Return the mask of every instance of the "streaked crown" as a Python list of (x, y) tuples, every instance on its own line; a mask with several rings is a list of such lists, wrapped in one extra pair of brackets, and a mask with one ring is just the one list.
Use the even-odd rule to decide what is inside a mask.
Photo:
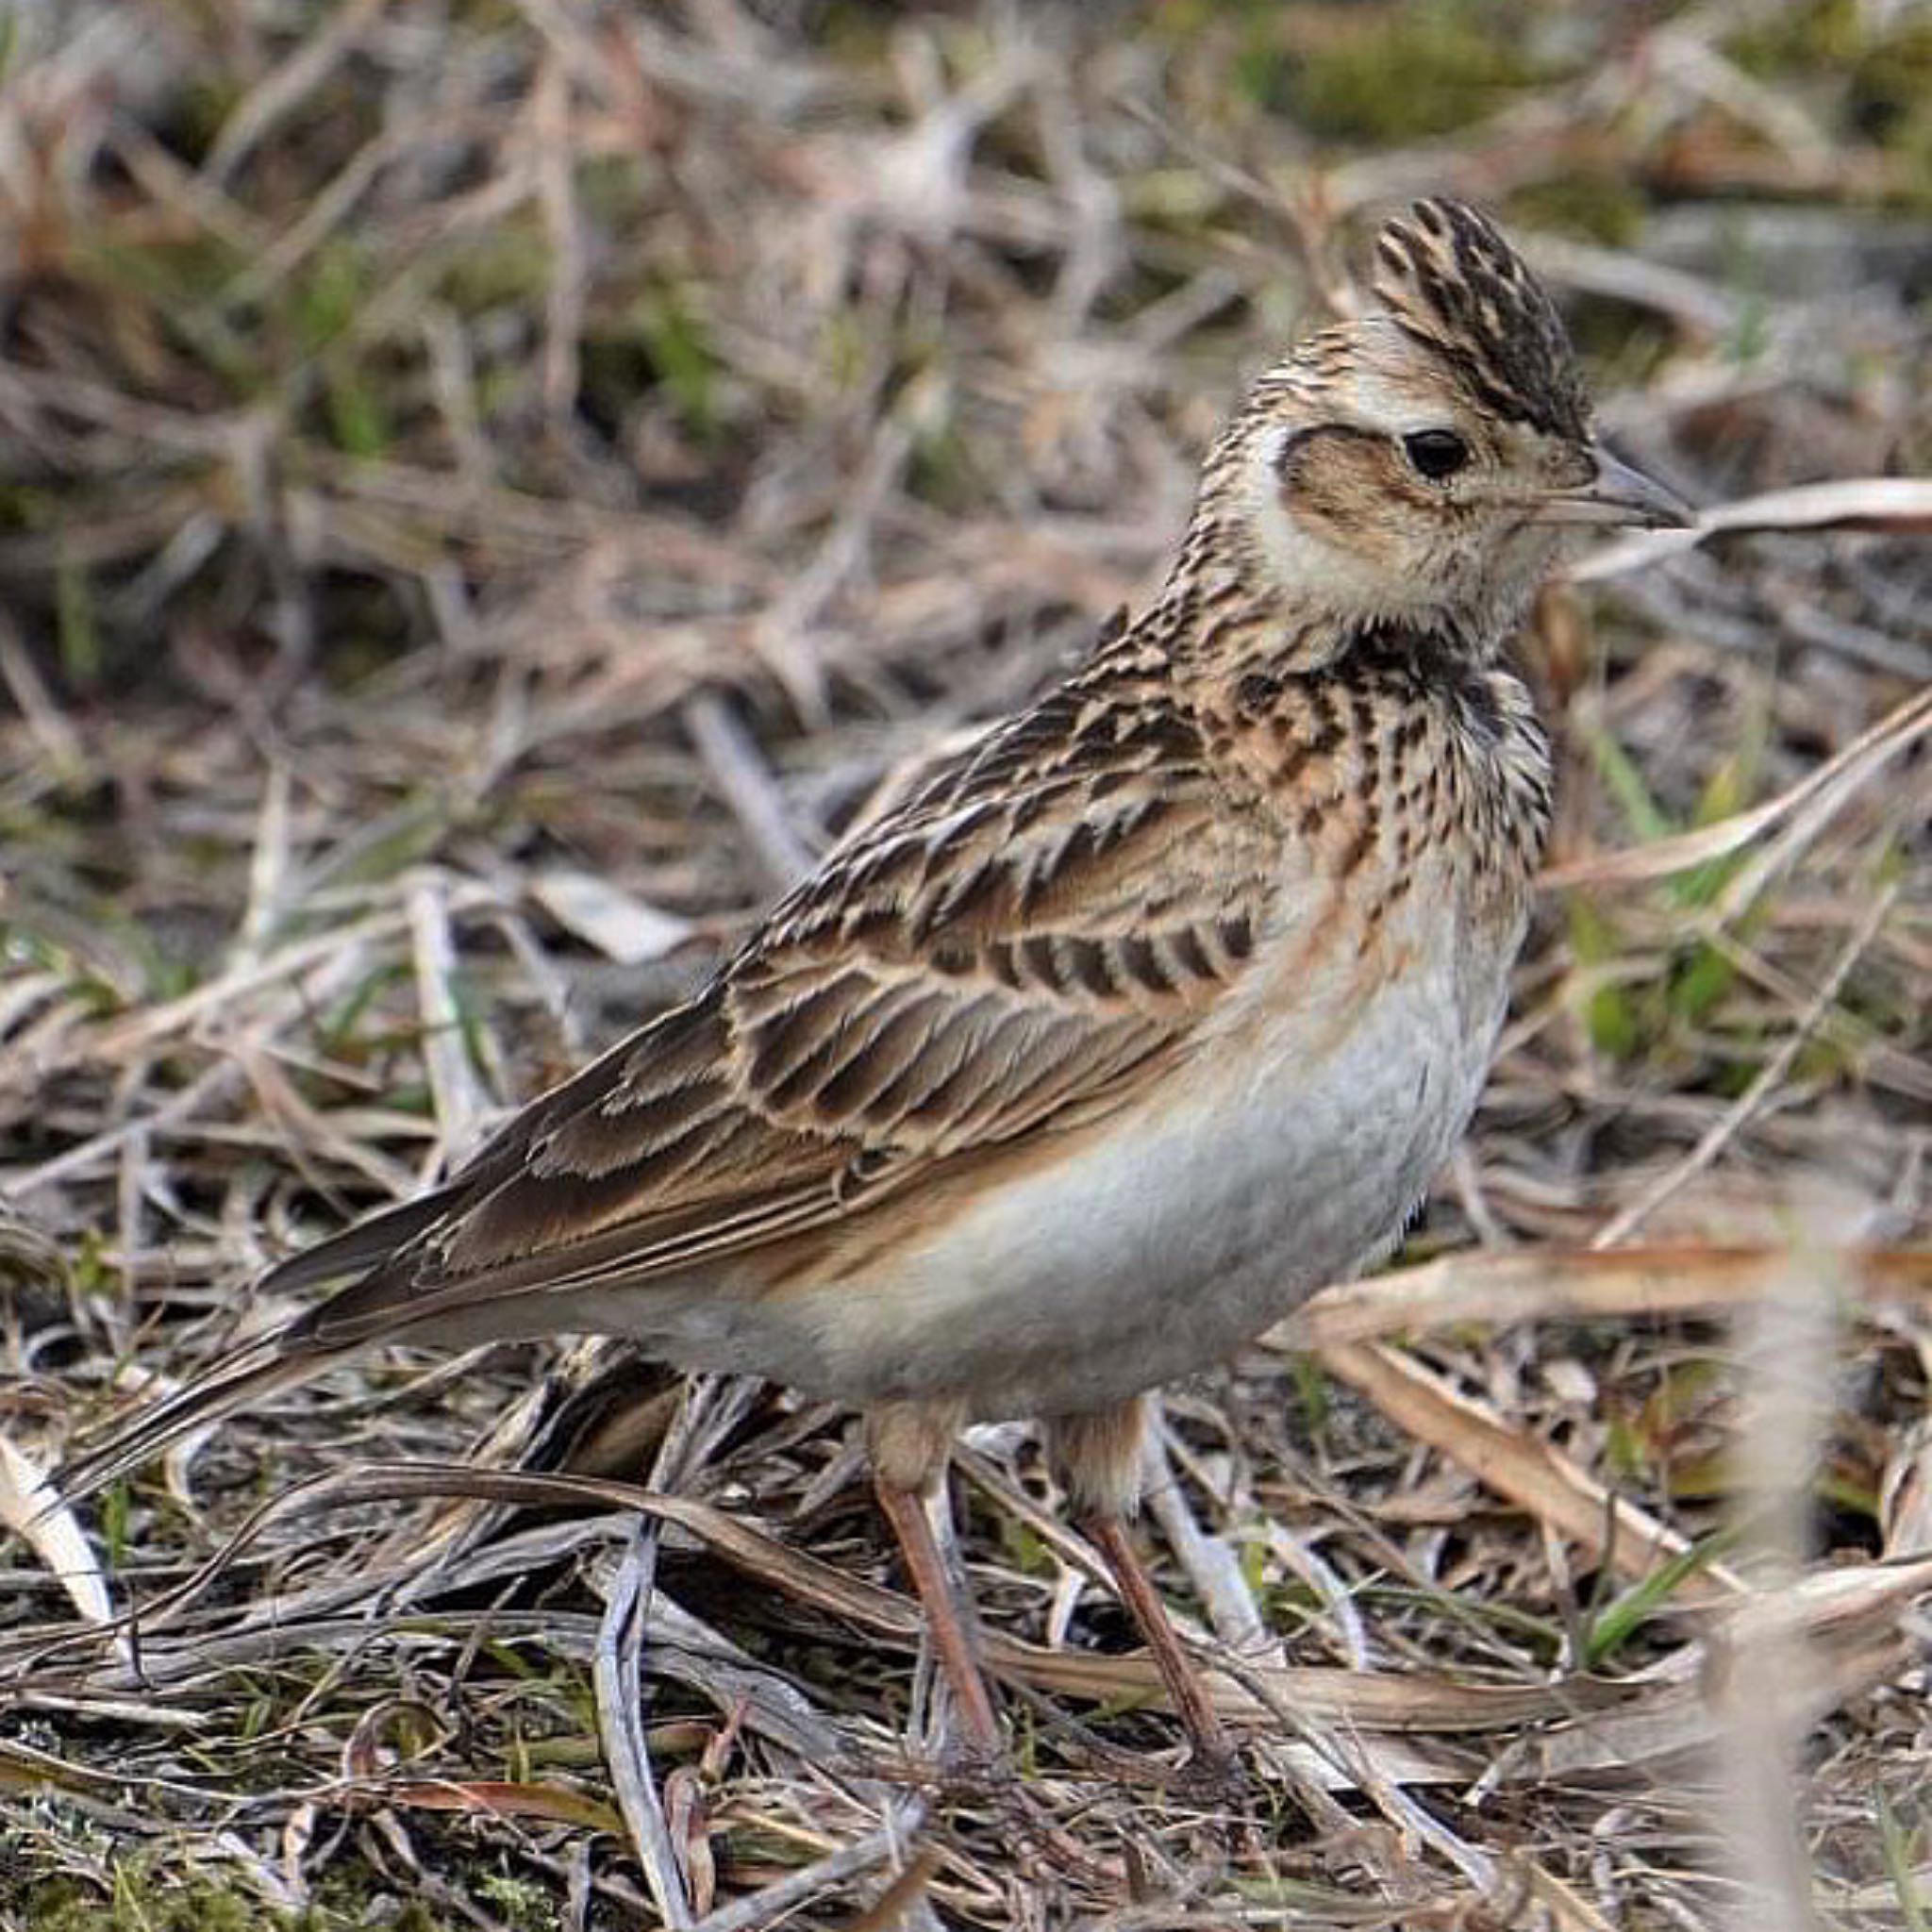
[(1488, 219), (1466, 204), (1431, 197), (1386, 225), (1376, 241), (1374, 289), (1393, 321), (1447, 362), (1483, 403), (1502, 417), (1581, 441), (1589, 433), (1590, 404), (1566, 329), (1550, 298), (1512, 246)]

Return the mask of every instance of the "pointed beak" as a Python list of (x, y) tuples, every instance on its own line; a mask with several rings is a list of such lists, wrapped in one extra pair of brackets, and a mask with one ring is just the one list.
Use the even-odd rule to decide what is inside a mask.
[(1535, 514), (1536, 522), (1574, 525), (1630, 526), (1654, 529), (1689, 527), (1696, 521), (1694, 509), (1675, 493), (1600, 446), (1593, 443), (1591, 452), (1596, 471), (1589, 484), (1571, 490), (1553, 491), (1543, 499)]

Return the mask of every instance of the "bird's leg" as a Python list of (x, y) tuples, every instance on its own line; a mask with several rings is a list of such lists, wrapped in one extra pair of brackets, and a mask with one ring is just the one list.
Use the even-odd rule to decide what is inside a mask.
[(874, 1412), (867, 1424), (878, 1503), (900, 1545), (911, 1581), (924, 1609), (930, 1641), (952, 1695), (968, 1751), (988, 1762), (999, 1758), (1004, 1745), (974, 1636), (972, 1613), (944, 1563), (926, 1513), (925, 1497), (942, 1477), (958, 1417), (939, 1415), (924, 1406), (902, 1405)]
[(1093, 1541), (1107, 1562), (1121, 1597), (1154, 1658), (1190, 1738), (1195, 1757), (1207, 1770), (1219, 1771), (1234, 1762), (1234, 1749), (1216, 1711), (1205, 1681), (1188, 1655), (1121, 1517), (1091, 1514), (1080, 1521), (1081, 1530)]
[(998, 1757), (1002, 1747), (998, 1724), (970, 1629), (926, 1517), (924, 1499), (919, 1492), (880, 1480), (875, 1483), (880, 1505), (901, 1546), (911, 1580), (924, 1608), (930, 1639), (955, 1703), (969, 1751), (988, 1758)]
[(1051, 1444), (1070, 1496), (1076, 1523), (1103, 1556), (1122, 1601), (1152, 1656), (1191, 1740), (1195, 1759), (1204, 1771), (1220, 1774), (1235, 1765), (1235, 1753), (1202, 1676), (1185, 1649), (1125, 1526), (1139, 1507), (1146, 1407), (1141, 1397), (1115, 1408), (1088, 1415), (1055, 1418), (1050, 1425)]

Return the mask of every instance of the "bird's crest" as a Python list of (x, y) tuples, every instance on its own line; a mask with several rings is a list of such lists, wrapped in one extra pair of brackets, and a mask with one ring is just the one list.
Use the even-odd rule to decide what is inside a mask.
[(1589, 433), (1589, 403), (1567, 331), (1549, 296), (1510, 244), (1484, 215), (1457, 201), (1430, 197), (1386, 225), (1376, 240), (1374, 290), (1398, 325), (1447, 359), (1482, 403), (1507, 418), (1580, 440)]

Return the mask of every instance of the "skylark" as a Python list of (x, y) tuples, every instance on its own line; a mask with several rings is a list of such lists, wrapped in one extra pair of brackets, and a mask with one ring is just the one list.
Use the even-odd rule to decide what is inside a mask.
[(970, 1743), (997, 1750), (993, 1708), (919, 1497), (942, 1476), (954, 1434), (972, 1418), (1041, 1417), (1072, 1502), (1107, 1558), (1201, 1753), (1225, 1751), (1218, 1721), (1123, 1526), (1138, 1505), (1144, 1391), (1215, 1363), (1324, 1285), (1388, 1252), (1466, 1124), (1490, 1064), (1550, 808), (1551, 763), (1527, 690), (1504, 657), (1532, 594), (1575, 527), (1681, 523), (1680, 505), (1592, 441), (1587, 395), (1552, 301), (1490, 220), (1455, 201), (1425, 200), (1378, 236), (1373, 312), (1313, 336), (1259, 379), (1208, 455), (1197, 507), (1163, 589), (1056, 690), (984, 732), (778, 904), (702, 991), (523, 1110), (451, 1180), (278, 1266), (264, 1285), (349, 1284), (271, 1338), (241, 1349), (62, 1473), (70, 1495), (134, 1468), (175, 1435), (376, 1341), (455, 1343), (594, 1331), (629, 1337), (675, 1365), (757, 1373), (864, 1410), (880, 1500), (900, 1539)]

